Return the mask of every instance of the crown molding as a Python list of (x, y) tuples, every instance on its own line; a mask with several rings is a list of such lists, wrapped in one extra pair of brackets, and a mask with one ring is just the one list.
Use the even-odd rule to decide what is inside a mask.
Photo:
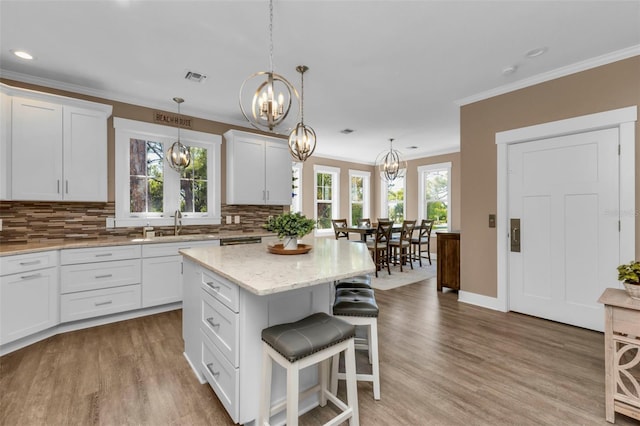
[(640, 45), (635, 45), (630, 47), (612, 52), (603, 55), (562, 67), (508, 84), (455, 101), (455, 103), (458, 107), (491, 98), (500, 95), (562, 77), (625, 59), (640, 55)]
[[(26, 74), (18, 73), (0, 68), (0, 77), (21, 82), (45, 87), (104, 99), (116, 102), (120, 102), (143, 107), (165, 111), (168, 111), (169, 102), (165, 103), (154, 103), (142, 98), (113, 93), (109, 91), (94, 89), (70, 83), (61, 82), (56, 80), (47, 79)], [(182, 113), (192, 117), (233, 125), (240, 127), (248, 127), (246, 121), (235, 120), (213, 116), (209, 111), (198, 110), (196, 109), (192, 110), (183, 108)]]
[[(408, 161), (433, 157), (441, 155), (451, 154), (460, 152), (459, 147), (453, 147), (451, 148), (443, 149), (431, 151), (425, 151), (409, 156), (403, 154), (404, 159)], [(321, 153), (315, 153), (313, 157), (318, 158), (323, 158), (337, 161), (341, 161), (370, 166), (375, 166), (375, 161), (360, 161), (350, 158)]]

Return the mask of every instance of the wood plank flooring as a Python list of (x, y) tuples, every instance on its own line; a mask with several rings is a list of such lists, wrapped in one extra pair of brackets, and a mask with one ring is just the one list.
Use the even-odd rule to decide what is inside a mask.
[[(373, 401), (371, 383), (359, 383), (359, 402), (361, 425), (604, 425), (604, 355), (603, 334), (513, 313), (501, 313), (457, 302), (457, 293), (436, 293), (436, 278), (392, 290), (375, 292), (379, 305), (380, 363), (382, 400)], [(59, 335), (0, 358), (0, 425), (233, 425), (210, 387), (199, 384), (182, 355), (181, 311), (175, 311)], [(301, 425), (320, 425), (335, 414), (330, 405), (304, 414)], [(639, 425), (637, 421), (617, 414), (616, 425)]]

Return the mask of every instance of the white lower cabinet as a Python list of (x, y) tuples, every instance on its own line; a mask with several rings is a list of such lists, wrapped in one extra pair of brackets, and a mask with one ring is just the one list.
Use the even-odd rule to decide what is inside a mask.
[(140, 258), (141, 250), (139, 245), (120, 246), (74, 249), (65, 249), (61, 251), (61, 263), (60, 274), (62, 282), (60, 300), (60, 322), (68, 322), (137, 309), (141, 307), (141, 262)]
[(148, 307), (177, 302), (181, 302), (183, 298), (182, 257), (179, 253), (179, 250), (205, 245), (218, 245), (220, 241), (187, 241), (189, 242), (149, 244), (142, 246), (142, 307)]
[(45, 252), (34, 254), (7, 256), (1, 258), (1, 273), (6, 275), (0, 276), (0, 346), (57, 325), (59, 321), (58, 300), (59, 288), (57, 264), (57, 252)]

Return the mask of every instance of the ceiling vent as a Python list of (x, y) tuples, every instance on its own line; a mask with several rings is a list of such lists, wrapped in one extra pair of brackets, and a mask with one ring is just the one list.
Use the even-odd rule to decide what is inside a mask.
[(347, 128), (342, 130), (341, 129), (340, 133), (345, 134), (349, 134), (354, 132), (354, 130)]
[(205, 81), (207, 77), (206, 75), (200, 73), (189, 71), (185, 74), (185, 79), (195, 82), (200, 83)]

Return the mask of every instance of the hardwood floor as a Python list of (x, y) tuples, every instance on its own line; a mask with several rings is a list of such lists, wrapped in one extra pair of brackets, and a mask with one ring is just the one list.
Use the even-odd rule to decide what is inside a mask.
[[(456, 293), (436, 293), (436, 278), (388, 291), (376, 291), (376, 297), (380, 307), (379, 329), (380, 341), (381, 401), (373, 401), (371, 383), (359, 383), (359, 405), (361, 425), (606, 425), (604, 418), (604, 359), (603, 336), (599, 333), (513, 313), (500, 313), (456, 302)], [(209, 386), (199, 384), (182, 355), (181, 311), (175, 311), (152, 316), (59, 335), (0, 358), (0, 425), (229, 425), (233, 424)], [(316, 408), (302, 417), (301, 424), (319, 425), (334, 415), (333, 408)], [(617, 414), (616, 425), (639, 425), (637, 421)]]

